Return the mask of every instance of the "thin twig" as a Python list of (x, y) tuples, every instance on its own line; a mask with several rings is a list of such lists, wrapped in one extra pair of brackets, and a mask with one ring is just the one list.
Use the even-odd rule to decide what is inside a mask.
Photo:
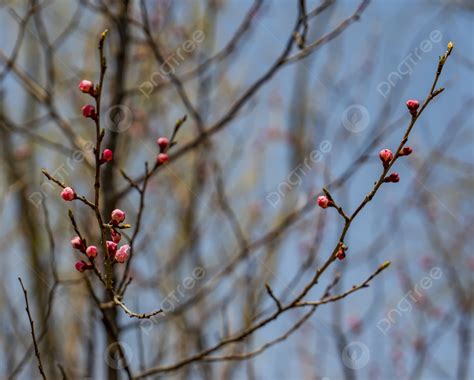
[(26, 310), (29, 320), (31, 329), (31, 333), (34, 346), (35, 353), (38, 363), (38, 368), (41, 375), (44, 380), (46, 380), (47, 379), (43, 369), (40, 353), (36, 339), (35, 331), (34, 326), (34, 322), (33, 320), (30, 312), (28, 299), (27, 292), (20, 277), (18, 277), (18, 279), (20, 283), (23, 290), (25, 301), (26, 306), (25, 310)]
[(280, 301), (276, 297), (273, 292), (269, 284), (265, 284), (265, 285), (267, 292), (272, 299), (273, 299), (276, 304), (279, 311), (283, 310), (282, 309), (282, 306)]
[(162, 308), (158, 310), (147, 314), (148, 313), (136, 313), (132, 311), (121, 301), (120, 301), (119, 297), (115, 296), (114, 299), (114, 303), (118, 306), (122, 308), (129, 316), (133, 318), (144, 319), (148, 319), (163, 312)]

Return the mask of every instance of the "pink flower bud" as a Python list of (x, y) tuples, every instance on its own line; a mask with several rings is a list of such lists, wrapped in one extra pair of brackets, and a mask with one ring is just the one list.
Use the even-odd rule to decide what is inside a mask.
[(95, 118), (96, 115), (95, 108), (93, 105), (86, 105), (82, 107), (82, 113), (84, 117), (89, 118)]
[(407, 107), (412, 115), (415, 116), (419, 107), (419, 103), (417, 100), (411, 99), (406, 102)]
[(327, 196), (322, 195), (317, 198), (317, 202), (319, 206), (320, 207), (324, 209), (325, 209), (333, 204), (332, 203)]
[(165, 153), (161, 153), (157, 155), (157, 162), (161, 164), (163, 164), (167, 162), (168, 162), (169, 158), (167, 154)]
[(123, 263), (127, 261), (129, 257), (129, 253), (130, 247), (129, 245), (124, 245), (120, 247), (115, 254), (115, 260), (119, 263)]
[(336, 253), (336, 257), (340, 260), (344, 260), (346, 256), (345, 250), (342, 248)]
[(120, 242), (121, 238), (121, 234), (112, 229), (111, 232), (111, 237), (113, 241), (114, 242), (118, 244)]
[(379, 152), (379, 157), (383, 163), (384, 167), (387, 167), (393, 158), (393, 154), (391, 150), (387, 149), (384, 149)]
[(62, 199), (66, 201), (71, 201), (75, 199), (76, 195), (74, 190), (70, 187), (67, 187), (62, 190), (61, 195)]
[(83, 261), (79, 261), (75, 263), (75, 266), (76, 270), (82, 273), (83, 272), (87, 269), (88, 269), (88, 265)]
[(111, 241), (106, 241), (106, 244), (109, 255), (112, 256), (114, 255), (117, 249), (117, 244), (115, 242)]
[(165, 137), (161, 137), (157, 139), (157, 143), (161, 151), (163, 151), (168, 147), (169, 143), (169, 139)]
[(116, 209), (112, 211), (111, 216), (112, 221), (114, 224), (118, 224), (124, 221), (126, 216), (125, 212), (119, 209)]
[(84, 243), (80, 237), (78, 235), (71, 240), (71, 244), (74, 249), (77, 249), (83, 251), (85, 247), (84, 244)]
[(86, 250), (86, 254), (90, 259), (95, 258), (97, 255), (97, 250), (96, 246), (89, 246)]
[(84, 93), (92, 93), (93, 89), (93, 84), (91, 81), (87, 80), (82, 80), (79, 84), (79, 89)]
[(109, 149), (105, 149), (102, 153), (101, 158), (101, 162), (108, 162), (112, 161), (113, 157), (113, 151)]
[(413, 151), (411, 147), (407, 146), (405, 146), (401, 151), (399, 155), (402, 156), (407, 156), (411, 154), (412, 152)]
[(386, 183), (391, 182), (396, 183), (400, 181), (400, 177), (399, 177), (398, 173), (394, 172), (395, 173), (392, 173), (384, 179), (384, 183), (385, 181)]

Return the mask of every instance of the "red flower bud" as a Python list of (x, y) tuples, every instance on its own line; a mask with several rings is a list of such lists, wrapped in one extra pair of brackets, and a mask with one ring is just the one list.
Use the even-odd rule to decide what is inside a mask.
[(336, 254), (336, 257), (340, 260), (344, 260), (346, 256), (345, 250), (342, 248), (340, 248)]
[(93, 105), (86, 105), (82, 107), (82, 113), (84, 117), (93, 119), (96, 117), (96, 113), (95, 108)]
[(398, 173), (394, 172), (395, 173), (392, 173), (384, 179), (384, 182), (388, 183), (391, 182), (396, 183), (400, 181), (400, 177), (399, 177)]
[(384, 167), (388, 167), (388, 166), (393, 158), (393, 154), (391, 150), (387, 149), (384, 149), (379, 152), (379, 157), (383, 163)]
[(401, 151), (399, 155), (402, 156), (407, 156), (411, 154), (412, 152), (413, 151), (411, 147), (407, 146), (405, 146)]
[(332, 204), (331, 200), (326, 196), (322, 195), (317, 198), (317, 200), (318, 206), (324, 209), (331, 206)]
[(101, 158), (101, 162), (108, 162), (112, 161), (113, 157), (113, 151), (109, 149), (105, 149), (102, 153)]
[(71, 244), (74, 249), (79, 249), (77, 250), (83, 251), (85, 248), (84, 242), (82, 240), (78, 235), (71, 240)]
[(124, 221), (126, 216), (125, 212), (119, 209), (114, 209), (111, 214), (111, 219), (113, 223), (114, 224), (116, 225)]
[(161, 153), (157, 155), (157, 162), (161, 164), (166, 164), (164, 163), (168, 162), (169, 158), (167, 154), (165, 153)]
[(113, 228), (111, 231), (111, 235), (112, 241), (118, 244), (120, 242), (121, 238), (121, 234), (118, 232), (116, 232)]
[(92, 93), (93, 91), (93, 84), (91, 81), (87, 80), (82, 80), (79, 85), (79, 89), (84, 93)]
[(83, 272), (87, 269), (88, 269), (88, 264), (83, 261), (79, 261), (75, 263), (75, 269), (82, 273)]
[(66, 201), (71, 201), (75, 199), (76, 195), (74, 190), (70, 187), (67, 187), (63, 189), (61, 193), (61, 197)]
[(168, 147), (169, 143), (169, 139), (165, 137), (161, 137), (157, 139), (157, 143), (161, 151), (163, 151)]
[(86, 254), (90, 259), (95, 258), (97, 255), (97, 250), (96, 246), (89, 246), (86, 250)]
[(412, 115), (415, 116), (416, 116), (418, 108), (419, 108), (419, 103), (417, 100), (411, 99), (406, 102), (407, 107)]
[(112, 256), (114, 255), (117, 249), (117, 244), (115, 242), (111, 241), (106, 241), (106, 244), (109, 255)]

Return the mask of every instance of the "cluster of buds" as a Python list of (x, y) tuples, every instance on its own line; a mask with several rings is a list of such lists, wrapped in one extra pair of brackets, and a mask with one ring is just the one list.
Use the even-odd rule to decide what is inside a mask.
[[(123, 263), (127, 261), (129, 257), (130, 246), (126, 244), (120, 247), (117, 246), (121, 239), (121, 234), (115, 230), (125, 219), (126, 213), (119, 209), (112, 210), (111, 217), (110, 228), (112, 240), (106, 241), (106, 245), (108, 257), (113, 258), (113, 261), (117, 263)], [(76, 236), (71, 241), (72, 247), (77, 250), (86, 255), (90, 262), (88, 263), (82, 260), (75, 263), (75, 267), (80, 273), (93, 268), (93, 262), (99, 253), (97, 247), (93, 245), (87, 246), (85, 241), (80, 236)]]
[(61, 195), (62, 199), (66, 201), (71, 201), (75, 199), (76, 198), (76, 194), (73, 188), (69, 187), (66, 187), (62, 190)]
[(119, 248), (118, 249), (118, 244), (113, 241), (107, 241), (106, 244), (109, 257), (113, 257), (116, 263), (123, 263), (127, 261), (129, 257), (129, 253), (130, 247), (127, 243)]
[[(90, 259), (92, 259), (96, 256), (97, 252), (97, 251), (96, 247), (92, 246), (90, 246), (86, 248), (86, 244), (78, 235), (71, 240), (71, 244), (74, 249), (78, 250), (82, 253), (86, 254)], [(87, 270), (92, 269), (92, 264), (90, 263), (86, 263), (86, 262), (82, 260), (75, 263), (75, 269), (82, 273)], [(95, 253), (94, 251), (95, 248)]]
[(418, 100), (411, 99), (406, 102), (406, 105), (410, 113), (413, 117), (417, 115), (417, 111), (419, 107), (419, 103)]
[[(113, 227), (110, 229), (111, 233), (111, 240), (107, 241), (106, 244), (109, 257), (113, 257), (116, 263), (123, 263), (127, 261), (129, 257), (130, 246), (126, 244), (118, 248), (118, 244), (121, 239), (121, 234)], [(113, 226), (117, 226), (124, 221), (126, 216), (125, 212), (119, 209), (114, 209), (111, 214), (111, 223)]]
[[(79, 88), (81, 92), (88, 94), (94, 97), (95, 97), (97, 92), (92, 82), (88, 80), (82, 80), (79, 84)], [(95, 120), (97, 116), (96, 110), (94, 106), (89, 104), (82, 107), (82, 113), (84, 117), (93, 119)]]
[(157, 139), (157, 145), (159, 146), (160, 152), (157, 156), (156, 161), (160, 164), (165, 164), (169, 159), (168, 153), (167, 155), (166, 151), (168, 150), (170, 143), (168, 138), (164, 137), (161, 137)]
[[(381, 160), (383, 164), (384, 168), (388, 168), (394, 157), (392, 151), (388, 149), (384, 149), (379, 152), (379, 157)], [(398, 173), (394, 172), (384, 178), (384, 182), (391, 182), (396, 183), (400, 181), (400, 177), (399, 177)], [(399, 156), (406, 156), (410, 155), (413, 151), (412, 147), (406, 146), (400, 151)]]

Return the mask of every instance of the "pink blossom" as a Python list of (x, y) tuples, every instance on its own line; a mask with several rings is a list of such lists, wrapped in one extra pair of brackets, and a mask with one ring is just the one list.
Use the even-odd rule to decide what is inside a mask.
[(112, 161), (113, 157), (113, 151), (109, 149), (105, 149), (102, 153), (101, 157), (101, 161), (104, 162), (108, 162)]
[(418, 107), (419, 109), (419, 104), (418, 100), (411, 99), (406, 102), (407, 107), (412, 115), (415, 116), (417, 113)]
[(109, 255), (114, 255), (117, 249), (117, 244), (115, 242), (111, 241), (106, 241), (106, 244)]
[(86, 105), (82, 107), (82, 113), (84, 117), (89, 118), (95, 118), (96, 115), (95, 108), (93, 105)]
[(87, 80), (82, 80), (79, 84), (79, 89), (84, 93), (91, 93), (93, 89), (93, 84), (91, 81)]
[(92, 245), (86, 249), (86, 255), (90, 258), (95, 258), (97, 255), (97, 247)]
[(118, 224), (124, 221), (126, 216), (125, 212), (119, 209), (114, 209), (111, 214), (111, 218), (114, 224)]
[(389, 149), (384, 149), (379, 152), (379, 157), (383, 163), (384, 167), (387, 167), (392, 159), (393, 159), (393, 154), (391, 150)]
[(118, 232), (116, 232), (113, 228), (111, 231), (111, 237), (113, 241), (114, 242), (118, 244), (120, 242), (121, 238), (121, 234)]
[(75, 263), (75, 266), (76, 270), (82, 273), (83, 272), (88, 268), (88, 265), (83, 261), (79, 261)]
[(317, 202), (319, 206), (320, 207), (324, 209), (325, 209), (330, 206), (331, 206), (332, 203), (327, 196), (322, 195), (317, 198)]
[(123, 263), (127, 261), (129, 257), (129, 253), (130, 247), (129, 245), (124, 245), (120, 247), (115, 254), (115, 260), (119, 263)]
[(161, 151), (163, 151), (168, 147), (169, 143), (169, 139), (165, 137), (161, 137), (157, 139), (157, 143)]
[(74, 249), (77, 249), (83, 251), (85, 247), (84, 248), (84, 243), (80, 237), (78, 235), (71, 240), (71, 244)]
[(165, 153), (161, 153), (157, 155), (157, 162), (161, 164), (163, 164), (169, 161), (169, 156)]
[(74, 190), (70, 187), (66, 187), (62, 190), (61, 195), (62, 199), (66, 201), (71, 201), (75, 199), (76, 195)]

